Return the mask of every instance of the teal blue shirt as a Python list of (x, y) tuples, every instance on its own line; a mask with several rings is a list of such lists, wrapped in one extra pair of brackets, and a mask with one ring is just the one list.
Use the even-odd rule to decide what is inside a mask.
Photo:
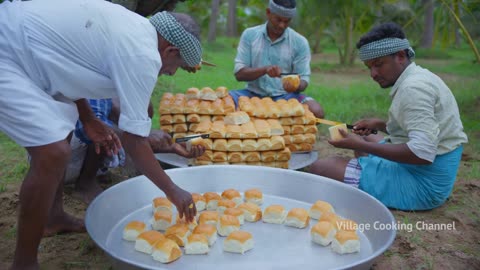
[[(273, 65), (279, 66), (283, 72), (287, 73), (292, 72), (298, 73), (303, 81), (309, 82), (311, 72), (310, 67), (311, 56), (310, 49), (307, 39), (291, 28), (287, 28), (281, 37), (272, 42), (267, 33), (267, 28), (266, 23), (261, 25), (246, 29), (242, 34), (238, 47), (235, 61), (234, 74), (246, 67), (255, 68)], [(280, 78), (272, 78), (265, 74), (256, 80), (247, 83), (247, 89), (261, 96), (277, 96), (287, 94), (282, 85)]]

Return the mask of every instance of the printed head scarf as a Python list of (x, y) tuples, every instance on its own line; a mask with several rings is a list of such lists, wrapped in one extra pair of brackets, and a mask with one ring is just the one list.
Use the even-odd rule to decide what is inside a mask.
[(387, 38), (379, 40), (363, 45), (359, 50), (359, 56), (362, 61), (370, 60), (373, 59), (389, 55), (406, 49), (408, 50), (408, 54), (410, 58), (415, 58), (415, 53), (407, 39), (393, 38)]
[(201, 63), (202, 54), (202, 50), (200, 42), (196, 37), (184, 29), (184, 28), (172, 15), (165, 11), (156, 14), (150, 18), (150, 22), (156, 29), (159, 34), (165, 39), (180, 50), (180, 54), (189, 67), (194, 67)]

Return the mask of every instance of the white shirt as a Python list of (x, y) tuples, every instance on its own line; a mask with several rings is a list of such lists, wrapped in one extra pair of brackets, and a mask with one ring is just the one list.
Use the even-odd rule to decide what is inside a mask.
[(450, 152), (468, 141), (466, 134), (463, 131), (463, 126), (460, 117), (458, 106), (454, 96), (446, 84), (436, 75), (412, 62), (403, 72), (392, 88), (390, 94), (392, 101), (389, 111), (389, 118), (386, 128), (390, 136), (390, 141), (395, 144), (406, 143), (410, 150), (418, 157), (433, 162), (436, 155), (441, 155)]
[(24, 41), (21, 45), (24, 52), (18, 54), (20, 64), (26, 71), (35, 83), (51, 96), (62, 95), (72, 100), (83, 98), (107, 98), (118, 97), (120, 101), (120, 111), (119, 128), (130, 133), (145, 137), (150, 133), (151, 121), (147, 113), (148, 104), (162, 64), (158, 49), (157, 32), (148, 20), (118, 5), (98, 0), (80, 0), (74, 1), (52, 0), (24, 2), (19, 30), (23, 32)]

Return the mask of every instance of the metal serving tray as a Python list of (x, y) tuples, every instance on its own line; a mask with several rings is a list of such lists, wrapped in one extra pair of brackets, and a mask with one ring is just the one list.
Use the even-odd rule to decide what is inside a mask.
[(151, 202), (154, 197), (165, 196), (163, 192), (144, 176), (135, 177), (113, 186), (98, 196), (86, 210), (86, 228), (91, 237), (111, 258), (115, 269), (255, 269), (341, 269), (369, 269), (376, 258), (389, 248), (395, 238), (396, 230), (373, 230), (374, 224), (394, 224), (395, 220), (390, 211), (376, 199), (364, 192), (330, 179), (302, 172), (264, 167), (232, 165), (213, 165), (166, 170), (167, 174), (181, 187), (191, 192), (203, 193), (209, 191), (221, 192), (229, 188), (234, 188), (242, 192), (249, 188), (260, 188), (264, 194), (264, 202), (262, 209), (271, 204), (281, 204), (288, 210), (294, 207), (301, 207), (308, 209), (315, 200), (324, 200), (330, 202), (338, 215), (354, 220), (359, 224), (368, 224), (372, 228), (359, 233), (362, 250), (358, 253), (341, 255), (333, 252), (330, 247), (323, 247), (310, 242), (310, 228), (317, 222), (312, 219), (308, 228), (300, 229), (274, 224), (246, 222), (240, 229), (253, 233), (255, 244), (253, 249), (242, 255), (222, 252), (224, 237), (219, 237), (208, 255), (184, 255), (178, 260), (169, 264), (162, 264), (152, 259), (150, 255), (135, 251), (134, 243), (122, 240), (122, 232), (125, 225), (132, 220), (140, 220), (149, 224), (152, 214)]
[[(300, 152), (292, 153), (291, 158), (289, 162), (289, 169), (294, 170), (300, 169), (310, 165), (318, 159), (318, 151), (312, 151), (310, 152)], [(170, 153), (158, 153), (154, 156), (160, 161), (169, 164), (176, 167), (182, 168), (189, 167), (188, 159), (178, 155)]]

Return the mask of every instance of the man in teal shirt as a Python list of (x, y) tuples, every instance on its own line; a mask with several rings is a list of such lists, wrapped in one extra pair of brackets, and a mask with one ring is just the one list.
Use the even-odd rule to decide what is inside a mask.
[[(310, 110), (316, 117), (324, 118), (324, 110), (317, 101), (301, 93), (307, 88), (310, 77), (310, 65), (311, 55), (308, 40), (288, 26), (296, 13), (296, 0), (270, 0), (266, 12), (268, 20), (265, 24), (246, 29), (242, 34), (235, 59), (234, 73), (237, 81), (247, 81), (247, 88), (230, 92), (237, 105), (239, 96), (258, 97), (270, 97), (274, 100), (295, 98), (300, 102), (308, 105)], [(299, 75), (301, 80), (300, 85), (295, 89), (284, 90), (281, 80), (281, 73), (295, 73)]]

